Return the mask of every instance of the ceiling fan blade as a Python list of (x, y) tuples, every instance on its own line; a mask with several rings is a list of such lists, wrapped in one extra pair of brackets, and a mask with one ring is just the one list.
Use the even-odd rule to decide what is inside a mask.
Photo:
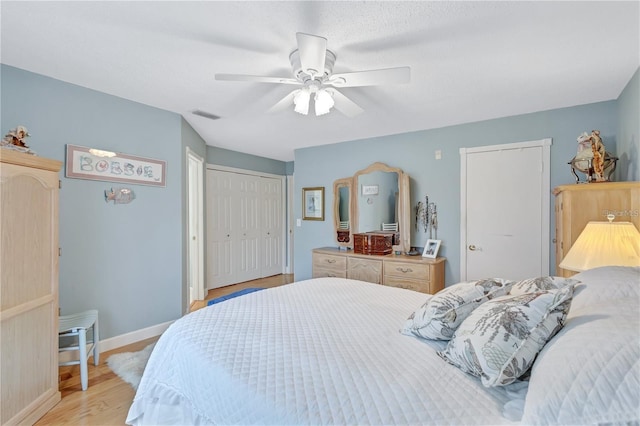
[(298, 89), (292, 91), (274, 105), (267, 111), (270, 113), (276, 113), (281, 112), (292, 107), (294, 98), (297, 93), (300, 90)]
[(333, 74), (326, 83), (335, 87), (353, 87), (377, 85), (396, 84), (409, 83), (411, 76), (411, 71), (410, 67), (399, 67), (393, 68), (355, 72)]
[(363, 112), (364, 110), (354, 102), (344, 95), (337, 90), (333, 89), (326, 89), (332, 96), (335, 103), (334, 108), (349, 117), (353, 117)]
[(252, 75), (232, 74), (215, 74), (215, 79), (223, 81), (244, 81), (266, 83), (274, 83), (285, 84), (302, 85), (298, 80), (292, 78), (282, 77), (278, 77), (256, 76)]
[(302, 70), (307, 74), (320, 76), (324, 73), (327, 43), (327, 39), (322, 37), (303, 33), (296, 33), (298, 48)]

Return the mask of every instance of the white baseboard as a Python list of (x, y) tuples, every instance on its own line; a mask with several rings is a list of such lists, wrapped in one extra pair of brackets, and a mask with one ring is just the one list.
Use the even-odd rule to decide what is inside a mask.
[[(174, 321), (170, 321), (146, 328), (127, 333), (117, 336), (99, 341), (98, 348), (100, 353), (106, 352), (114, 349), (147, 339), (161, 335)], [(67, 362), (78, 358), (77, 351), (66, 351), (59, 354), (59, 362)]]
[(107, 339), (100, 340), (99, 345), (99, 351), (100, 353), (112, 350), (133, 343), (153, 337), (161, 335), (174, 321), (170, 321), (164, 323), (127, 333)]

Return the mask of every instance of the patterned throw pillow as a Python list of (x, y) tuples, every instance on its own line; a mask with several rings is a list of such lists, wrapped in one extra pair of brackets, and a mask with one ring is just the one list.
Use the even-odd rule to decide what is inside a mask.
[(513, 382), (529, 369), (538, 353), (551, 338), (562, 328), (571, 304), (574, 286), (568, 285), (560, 289), (544, 291), (513, 296), (509, 295), (497, 298), (478, 307), (459, 327), (445, 350), (437, 353), (444, 359), (467, 373), (480, 377), (483, 385), (487, 387), (507, 385)]
[(535, 292), (548, 290), (559, 289), (568, 285), (574, 286), (580, 282), (574, 279), (555, 276), (547, 276), (545, 277), (541, 277), (523, 280), (514, 283), (509, 293), (511, 295), (520, 295)]
[(401, 331), (402, 334), (411, 335), (434, 340), (450, 340), (456, 329), (469, 314), (477, 307), (488, 300), (507, 294), (513, 282), (497, 278), (492, 278), (475, 281), (459, 283), (444, 289), (434, 295), (423, 305), (410, 315)]

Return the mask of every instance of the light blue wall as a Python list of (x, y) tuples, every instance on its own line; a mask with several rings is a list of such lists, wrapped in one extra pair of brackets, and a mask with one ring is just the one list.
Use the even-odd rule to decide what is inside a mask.
[(286, 163), (286, 168), (285, 166), (286, 171), (286, 175), (293, 175), (294, 173), (294, 162), (292, 161)]
[[(411, 176), (411, 208), (428, 193), (429, 201), (437, 203), (439, 224), (438, 239), (443, 240), (440, 255), (447, 257), (446, 272), (446, 284), (459, 282), (460, 272), (459, 251), (460, 227), (460, 148), (528, 141), (552, 138), (551, 155), (551, 187), (575, 182), (567, 163), (577, 152), (576, 138), (583, 132), (598, 128), (608, 151), (616, 153), (617, 113), (617, 101), (603, 102), (442, 128), (301, 149), (295, 151), (295, 190), (294, 211), (297, 218), (301, 217), (300, 198), (302, 187), (326, 187), (325, 221), (302, 221), (302, 226), (295, 228), (294, 240), (295, 278), (299, 280), (311, 277), (311, 250), (316, 247), (335, 246), (332, 212), (333, 200), (333, 180), (347, 177), (377, 161), (402, 169)], [(427, 238), (426, 233), (415, 230), (412, 219), (412, 246), (423, 246)], [(555, 271), (555, 249), (551, 246), (550, 271)], [(550, 193), (550, 220), (554, 224), (553, 198)], [(434, 160), (435, 150), (442, 150), (442, 160)], [(550, 239), (553, 240), (553, 230), (549, 229)], [(501, 183), (496, 182), (496, 191)]]
[(105, 202), (104, 191), (114, 186), (123, 186), (107, 182), (65, 178), (64, 170), (59, 174), (63, 184), (60, 193), (60, 243), (62, 250), (60, 261), (60, 306), (63, 314), (94, 308), (100, 311), (101, 338), (107, 338), (176, 319), (182, 315), (182, 208), (181, 204), (183, 165), (181, 161), (181, 119), (178, 115), (11, 67), (2, 65), (1, 100), (2, 105), (1, 126), (3, 133), (18, 125), (25, 125), (30, 132), (29, 145), (40, 156), (64, 161), (66, 144), (94, 147), (167, 161), (166, 188), (130, 185), (137, 197), (131, 204), (119, 205)]
[(617, 155), (619, 158), (618, 166), (615, 173), (617, 180), (626, 181), (636, 181), (640, 180), (640, 165), (639, 161), (640, 141), (640, 67), (625, 88), (618, 99), (618, 144)]
[(207, 163), (210, 164), (249, 170), (278, 175), (287, 175), (288, 163), (281, 161), (253, 155), (234, 151), (217, 147), (207, 146)]

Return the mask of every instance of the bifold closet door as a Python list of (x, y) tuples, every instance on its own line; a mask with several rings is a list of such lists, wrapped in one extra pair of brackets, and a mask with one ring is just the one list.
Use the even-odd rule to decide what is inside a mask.
[(248, 175), (237, 174), (234, 179), (237, 189), (234, 193), (233, 199), (235, 208), (232, 215), (232, 232), (235, 237), (236, 249), (233, 255), (236, 261), (237, 283), (261, 278), (260, 265), (260, 235), (261, 226), (259, 218), (260, 196), (260, 177)]
[(283, 187), (281, 179), (267, 178), (263, 177), (260, 182), (261, 186), (261, 211), (260, 216), (262, 225), (261, 228), (262, 239), (261, 244), (261, 276), (264, 277), (279, 274), (283, 272), (284, 243), (283, 242), (284, 235), (283, 228), (284, 219), (283, 204)]
[(217, 288), (237, 282), (234, 261), (235, 242), (232, 227), (234, 196), (234, 182), (235, 174), (231, 173), (213, 170), (206, 170), (206, 214), (207, 278), (207, 289)]
[(282, 179), (257, 176), (217, 170), (207, 170), (206, 206), (207, 226), (207, 288), (210, 289), (278, 274), (283, 272), (283, 230), (284, 218), (282, 185)]

